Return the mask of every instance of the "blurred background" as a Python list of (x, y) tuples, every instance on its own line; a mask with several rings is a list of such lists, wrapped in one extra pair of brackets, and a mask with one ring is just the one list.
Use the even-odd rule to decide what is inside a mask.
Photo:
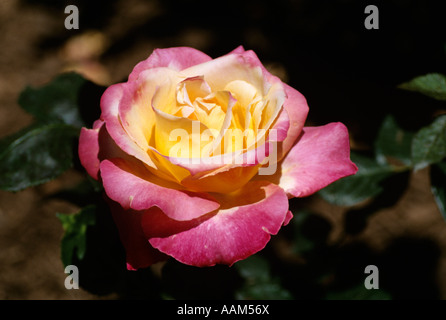
[[(61, 72), (75, 70), (102, 87), (124, 81), (134, 66), (149, 56), (153, 49), (176, 46), (192, 46), (215, 58), (231, 51), (239, 45), (254, 50), (270, 71), (301, 92), (307, 99), (310, 109), (307, 125), (321, 125), (335, 121), (342, 121), (350, 130), (352, 150), (371, 151), (380, 123), (388, 113), (393, 114), (404, 129), (415, 130), (431, 122), (433, 116), (444, 107), (440, 102), (422, 95), (397, 89), (398, 85), (420, 75), (432, 72), (446, 73), (446, 29), (445, 6), (441, 1), (411, 0), (364, 1), (344, 0), (295, 0), (253, 1), (227, 0), (223, 2), (167, 0), (0, 0), (0, 138), (27, 126), (33, 119), (16, 103), (20, 93), (27, 85), (37, 87), (45, 84)], [(311, 211), (310, 218), (298, 226), (300, 231), (330, 250), (314, 251), (313, 263), (317, 265), (329, 262), (334, 272), (319, 281), (332, 283), (342, 289), (364, 278), (364, 267), (373, 263), (380, 269), (380, 285), (395, 299), (446, 299), (446, 225), (431, 195), (428, 168), (409, 174), (404, 188), (395, 183), (399, 197), (386, 207), (366, 214), (358, 210), (330, 205), (317, 196), (292, 201), (292, 206)], [(151, 267), (150, 272), (126, 273), (123, 265), (101, 265), (108, 271), (118, 269), (123, 278), (111, 280), (113, 273), (102, 273), (101, 286), (85, 286), (77, 291), (64, 288), (65, 275), (60, 257), (60, 241), (63, 235), (61, 223), (55, 216), (55, 212), (72, 213), (79, 209), (68, 202), (47, 197), (59, 189), (76, 185), (82, 179), (77, 172), (68, 171), (55, 181), (16, 193), (0, 192), (0, 299), (113, 299), (121, 297), (158, 297), (159, 285), (170, 289), (168, 296), (199, 298), (208, 293), (207, 297), (233, 297), (226, 283), (238, 281), (226, 267), (198, 270), (171, 263)], [(290, 252), (289, 235), (294, 225), (273, 237), (264, 254), (273, 260), (272, 272), (282, 273), (281, 284), (296, 298), (320, 298), (319, 292), (299, 274), (305, 263)], [(367, 30), (364, 26), (365, 6), (375, 4), (379, 10), (379, 30)], [(79, 7), (79, 30), (65, 30), (65, 7), (71, 4)], [(155, 289), (140, 284), (145, 278)]]

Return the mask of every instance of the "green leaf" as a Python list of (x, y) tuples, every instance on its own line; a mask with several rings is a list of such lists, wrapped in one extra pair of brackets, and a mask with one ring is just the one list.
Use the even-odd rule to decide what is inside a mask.
[(51, 194), (51, 197), (64, 200), (76, 205), (79, 207), (83, 207), (96, 202), (98, 198), (102, 199), (102, 195), (103, 187), (100, 182), (95, 180), (89, 176), (84, 179), (77, 185), (73, 187), (67, 189), (63, 189), (55, 193)]
[(304, 254), (311, 251), (315, 248), (315, 242), (311, 239), (309, 239), (303, 231), (305, 223), (309, 218), (313, 214), (310, 212), (302, 211), (297, 213), (297, 214), (293, 212), (294, 216), (291, 222), (295, 228), (295, 232), (296, 236), (293, 242), (293, 252), (297, 254)]
[(408, 82), (402, 84), (398, 86), (399, 88), (411, 91), (419, 92), (425, 95), (433, 98), (439, 100), (446, 101), (446, 76), (438, 73), (433, 73), (420, 76), (415, 78)]
[(267, 281), (270, 276), (270, 269), (267, 260), (257, 255), (254, 255), (244, 260), (240, 261), (236, 263), (236, 267), (238, 270), (241, 276), (249, 281)]
[(392, 296), (387, 292), (381, 289), (366, 289), (363, 283), (358, 285), (341, 291), (334, 291), (327, 293), (326, 299), (329, 300), (391, 300)]
[(405, 165), (411, 165), (412, 161), (411, 156), (411, 146), (414, 133), (406, 131), (399, 127), (392, 115), (388, 115), (384, 120), (379, 131), (375, 144), (375, 153), (377, 162), (382, 165), (386, 165), (396, 161)]
[(431, 164), (439, 162), (446, 156), (446, 114), (438, 117), (428, 126), (423, 128), (416, 133), (413, 139), (412, 146), (412, 160), (414, 165), (414, 169), (417, 170), (424, 168)]
[(91, 205), (84, 208), (75, 214), (65, 214), (57, 213), (56, 215), (59, 219), (65, 232), (61, 242), (61, 258), (64, 266), (71, 265), (74, 254), (76, 254), (78, 259), (82, 260), (86, 251), (86, 239), (88, 226), (95, 224), (96, 207)]
[(292, 247), (291, 248), (292, 252), (300, 256), (307, 256), (308, 254), (312, 254), (318, 251), (318, 249), (323, 247), (326, 245), (328, 237), (332, 228), (331, 224), (325, 219), (319, 215), (308, 210), (302, 209), (300, 211), (293, 211), (294, 218), (290, 221), (290, 225), (293, 229)]
[(446, 221), (446, 162), (442, 162), (432, 166), (430, 174), (431, 178), (431, 189), (438, 207), (441, 213)]
[(261, 283), (255, 285), (247, 286), (239, 290), (235, 294), (235, 298), (238, 300), (292, 300), (292, 295), (286, 290), (281, 286), (278, 280), (272, 280), (272, 281)]
[(362, 202), (376, 196), (384, 190), (380, 185), (383, 180), (393, 174), (395, 171), (394, 167), (377, 163), (374, 159), (360, 155), (352, 151), (351, 156), (351, 160), (358, 166), (358, 171), (355, 175), (346, 177), (335, 182), (319, 191), (319, 195), (324, 199), (332, 204), (344, 206), (351, 206)]
[(271, 277), (268, 261), (258, 255), (254, 255), (244, 260), (237, 262), (235, 265), (240, 274), (245, 280), (245, 284), (235, 292), (235, 298), (239, 300), (247, 300), (258, 299), (273, 300), (277, 299), (279, 300), (292, 299), (291, 293), (281, 286), (279, 279)]
[(35, 88), (27, 87), (21, 94), (18, 101), (22, 108), (34, 116), (36, 120), (42, 123), (64, 123), (79, 128), (85, 125), (80, 114), (79, 99), (80, 91), (87, 82), (81, 75), (74, 73), (66, 73), (60, 75), (52, 80), (49, 84), (39, 88)]
[(78, 129), (62, 124), (51, 124), (40, 126), (33, 125), (24, 130), (9, 137), (4, 138), (0, 143), (0, 189), (11, 191), (17, 191), (46, 182), (56, 177), (72, 166), (73, 148), (73, 141), (79, 134)]

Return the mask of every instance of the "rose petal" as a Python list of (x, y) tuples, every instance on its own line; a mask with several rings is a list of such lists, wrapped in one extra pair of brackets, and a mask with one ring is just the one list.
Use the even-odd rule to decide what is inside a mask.
[(131, 157), (122, 151), (116, 144), (107, 132), (104, 122), (101, 119), (94, 122), (93, 129), (82, 128), (81, 131), (79, 143), (79, 154), (80, 162), (92, 177), (97, 180), (100, 178), (100, 161), (104, 160), (107, 157), (113, 158), (118, 157), (129, 161)]
[(174, 48), (159, 49), (155, 49), (151, 55), (145, 60), (137, 64), (129, 76), (129, 81), (133, 81), (137, 79), (140, 73), (145, 70), (157, 67), (166, 67), (174, 69), (178, 71), (212, 60), (209, 56), (198, 50), (188, 47), (172, 47)]
[(235, 80), (240, 80), (251, 84), (258, 90), (261, 95), (265, 95), (268, 91), (270, 84), (266, 82), (261, 69), (255, 66), (248, 64), (243, 55), (237, 54), (228, 54), (201, 64), (195, 65), (181, 71), (180, 74), (185, 77), (192, 77), (200, 75), (204, 75), (204, 78), (213, 91), (224, 91), (227, 84)]
[(280, 113), (275, 122), (270, 130), (275, 130), (275, 139), (270, 138), (269, 140), (272, 141), (284, 141), (288, 135), (288, 131), (290, 126), (290, 119), (288, 115), (288, 113), (286, 109), (282, 109)]
[(211, 89), (205, 81), (203, 76), (196, 76), (183, 80), (178, 84), (177, 89), (176, 99), (179, 104), (183, 105), (187, 105), (193, 108), (193, 103), (196, 99), (200, 97), (204, 97), (211, 94)]
[(188, 118), (178, 117), (164, 112), (152, 106), (155, 116), (156, 123), (155, 130), (155, 144), (156, 150), (167, 157), (180, 157), (189, 159), (191, 158), (195, 158), (199, 159), (204, 143), (202, 143), (201, 138), (202, 133), (208, 129), (204, 124), (196, 120), (192, 120)]
[[(246, 50), (242, 47), (244, 46), (239, 46), (228, 54), (226, 55), (232, 55), (240, 57), (242, 57), (245, 64), (252, 68), (260, 68), (266, 77), (274, 82), (278, 80), (280, 81), (277, 77), (273, 76), (263, 65), (262, 63), (254, 51), (250, 50)], [(270, 79), (271, 77), (276, 78), (274, 79)]]
[(233, 50), (229, 53), (227, 54), (241, 54), (245, 52), (245, 50), (243, 46), (241, 45), (238, 46), (238, 47)]
[[(298, 136), (299, 136), (303, 127), (308, 114), (309, 108), (305, 97), (295, 89), (284, 83), (283, 84), (287, 97), (284, 103), (284, 107), (288, 114), (290, 122), (288, 132), (281, 148), (281, 154), (277, 155), (279, 160), (290, 150)], [(241, 45), (230, 53), (239, 54), (243, 55), (245, 61), (254, 67), (260, 67), (266, 79), (271, 83), (281, 81), (269, 72), (263, 65), (255, 53), (251, 50), (245, 51), (243, 47)]]
[(205, 192), (228, 193), (238, 190), (246, 184), (258, 171), (258, 165), (248, 165), (244, 166), (238, 165), (228, 165), (212, 171), (206, 174), (206, 172), (202, 172), (193, 177), (189, 177), (183, 180), (182, 183), (187, 189), (197, 192)]
[(153, 182), (157, 178), (152, 176), (143, 168), (137, 168), (134, 164), (130, 165), (129, 162), (121, 159), (102, 160), (100, 167), (104, 188), (108, 197), (121, 204), (124, 209), (145, 210), (153, 206), (158, 206), (169, 217), (176, 220), (190, 220), (217, 209), (220, 205), (208, 196), (191, 192), (174, 189), (172, 185), (162, 186), (142, 178), (145, 176), (149, 177)]
[(293, 215), (291, 211), (288, 211), (285, 219), (283, 223), (283, 226), (289, 225), (288, 224), (293, 217)]
[(326, 125), (318, 127), (305, 127), (301, 136), (298, 141), (281, 163), (279, 186), (281, 187), (289, 194), (296, 197), (302, 197), (310, 195), (342, 177), (348, 176), (356, 173), (357, 169), (356, 165), (350, 160), (350, 150), (348, 132), (346, 127), (341, 123), (330, 123)]
[(276, 234), (287, 218), (288, 212), (288, 199), (282, 189), (274, 185), (261, 182), (248, 184), (235, 195), (223, 197), (219, 200), (225, 207), (217, 212), (210, 213), (195, 220), (184, 222), (178, 222), (171, 219), (161, 213), (144, 215), (142, 223), (143, 230), (152, 246), (183, 263), (196, 266), (212, 266), (216, 264), (225, 264), (230, 265), (263, 249), (269, 240), (271, 234)]
[[(193, 175), (182, 180), (180, 183), (188, 189), (198, 192), (206, 192), (229, 193), (243, 187), (258, 171), (270, 175), (275, 173), (277, 167), (277, 163), (275, 154), (277, 147), (275, 142), (267, 142), (256, 148), (243, 153), (238, 153), (226, 154), (221, 157), (204, 158), (200, 159), (200, 164), (191, 164), (187, 161), (181, 162), (175, 162), (180, 166), (188, 169)], [(259, 169), (268, 160), (270, 163)]]
[(142, 213), (130, 210), (125, 210), (117, 203), (108, 199), (106, 199), (109, 206), (116, 226), (117, 226), (121, 242), (125, 248), (127, 265), (127, 270), (136, 270), (140, 268), (145, 268), (157, 262), (168, 259), (168, 256), (167, 256), (151, 246), (144, 234), (141, 225)]
[[(179, 79), (176, 72), (166, 68), (155, 68), (141, 72), (137, 81), (125, 85), (126, 89), (119, 104), (118, 114), (112, 112), (113, 120), (109, 118), (105, 121), (113, 123), (116, 128), (119, 124), (123, 128), (134, 144), (138, 145), (143, 151), (147, 150), (153, 134), (153, 128), (155, 124), (155, 118), (153, 110), (150, 107), (150, 102), (153, 101), (156, 92), (162, 88), (163, 93), (163, 99), (159, 99), (164, 107), (168, 107), (175, 108), (174, 98), (175, 84)], [(115, 129), (120, 131), (120, 128)]]
[(284, 107), (288, 115), (289, 119), (289, 126), (286, 137), (283, 141), (281, 149), (281, 154), (278, 155), (278, 160), (282, 159), (291, 148), (300, 134), (303, 128), (308, 114), (309, 108), (306, 100), (304, 96), (299, 92), (297, 90), (286, 84), (284, 84), (285, 90), (287, 95), (287, 99), (285, 100)]
[(141, 148), (129, 135), (123, 127), (119, 118), (119, 108), (122, 100), (125, 95), (132, 95), (137, 88), (136, 83), (132, 82), (130, 83), (122, 83), (113, 85), (107, 88), (101, 99), (101, 108), (102, 110), (101, 117), (104, 121), (108, 132), (117, 145), (126, 153), (131, 156), (133, 156), (152, 167), (156, 167), (146, 151)]
[(100, 127), (104, 124), (100, 120), (95, 122), (93, 129), (82, 128), (80, 133), (78, 151), (80, 161), (83, 166), (86, 170), (89, 175), (97, 181), (99, 177), (99, 167), (100, 163), (99, 156), (99, 133)]

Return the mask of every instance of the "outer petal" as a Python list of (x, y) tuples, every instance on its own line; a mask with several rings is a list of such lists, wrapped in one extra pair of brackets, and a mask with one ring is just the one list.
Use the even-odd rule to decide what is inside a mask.
[(119, 235), (126, 252), (127, 270), (135, 270), (139, 268), (145, 268), (157, 262), (165, 260), (169, 257), (167, 256), (152, 247), (143, 233), (141, 225), (142, 213), (130, 210), (125, 210), (117, 203), (107, 199), (110, 208), (116, 225), (118, 229)]
[(94, 124), (92, 129), (82, 128), (80, 133), (78, 151), (80, 161), (83, 166), (86, 170), (88, 174), (96, 180), (98, 181), (100, 160), (99, 159), (99, 131), (103, 124), (102, 120), (97, 120)]
[(304, 96), (299, 92), (297, 90), (286, 84), (284, 84), (286, 95), (287, 93), (287, 98), (284, 104), (284, 108), (288, 114), (289, 118), (289, 125), (288, 132), (286, 137), (283, 141), (281, 150), (281, 154), (278, 155), (278, 159), (282, 159), (291, 148), (300, 134), (303, 128), (308, 114), (309, 108), (306, 100)]
[(210, 213), (193, 221), (180, 222), (170, 219), (160, 211), (145, 215), (142, 222), (143, 229), (152, 246), (183, 263), (196, 266), (212, 266), (216, 264), (225, 264), (230, 265), (263, 249), (269, 240), (271, 234), (276, 234), (289, 217), (288, 210), (288, 199), (282, 189), (274, 185), (263, 182), (250, 183), (236, 195), (220, 199), (225, 208), (216, 212)]
[(357, 169), (356, 165), (350, 160), (350, 148), (347, 128), (341, 123), (330, 123), (326, 125), (318, 127), (305, 127), (301, 136), (297, 142), (284, 159), (281, 165), (279, 184), (288, 194), (297, 197), (302, 197), (310, 195), (342, 177), (348, 176), (356, 173)]
[(137, 158), (147, 164), (154, 167), (155, 166), (145, 150), (140, 147), (136, 143), (128, 134), (124, 129), (119, 119), (119, 108), (122, 100), (125, 95), (132, 95), (138, 89), (136, 82), (130, 82), (126, 83), (121, 83), (113, 85), (107, 88), (102, 97), (100, 102), (102, 111), (101, 117), (104, 121), (108, 132), (117, 145), (126, 153)]
[(133, 81), (137, 79), (140, 73), (145, 70), (157, 67), (168, 67), (179, 71), (204, 62), (212, 60), (209, 56), (198, 50), (188, 47), (172, 47), (174, 48), (160, 49), (155, 49), (151, 55), (145, 60), (137, 64), (129, 76), (129, 81)]
[(134, 161), (134, 158), (133, 158), (121, 150), (116, 144), (107, 131), (105, 124), (102, 120), (97, 120), (94, 124), (92, 129), (81, 128), (78, 152), (81, 163), (90, 175), (97, 180), (100, 178), (100, 162), (105, 159), (110, 158), (120, 158), (129, 161)]
[[(153, 140), (152, 133), (155, 122), (155, 116), (150, 104), (158, 90), (163, 92), (163, 99), (159, 99), (162, 105), (174, 105), (173, 100), (174, 100), (175, 84), (179, 79), (176, 72), (166, 68), (156, 68), (141, 72), (138, 81), (130, 82), (123, 84), (123, 95), (119, 103), (118, 110), (111, 108), (112, 104), (108, 104), (109, 108), (107, 114), (113, 117), (104, 118), (107, 123), (107, 127), (111, 128), (113, 123), (116, 130), (124, 130), (127, 135), (132, 139), (133, 143), (138, 145), (142, 150), (146, 151), (149, 146), (149, 141)], [(104, 103), (103, 107), (104, 109), (108, 106)]]
[(221, 205), (204, 194), (199, 194), (175, 189), (158, 185), (142, 178), (147, 172), (132, 165), (121, 159), (103, 160), (100, 166), (104, 189), (109, 197), (113, 200), (121, 204), (124, 209), (145, 210), (157, 206), (171, 218), (177, 220), (190, 220), (217, 209)]
[(288, 131), (290, 127), (290, 121), (287, 110), (283, 108), (272, 127), (272, 130), (275, 130), (276, 134), (276, 135), (275, 139), (269, 139), (272, 141), (284, 141), (288, 135)]
[(291, 211), (288, 211), (288, 212), (285, 219), (283, 223), (284, 226), (288, 225), (288, 224), (291, 220), (293, 217), (293, 215)]
[(229, 53), (230, 54), (241, 54), (245, 52), (245, 50), (243, 46), (241, 45), (239, 45), (239, 46)]

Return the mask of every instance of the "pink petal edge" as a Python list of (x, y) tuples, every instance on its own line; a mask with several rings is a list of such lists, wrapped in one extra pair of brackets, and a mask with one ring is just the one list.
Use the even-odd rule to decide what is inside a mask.
[(188, 47), (171, 47), (173, 48), (155, 49), (151, 55), (145, 60), (138, 63), (130, 74), (128, 80), (133, 81), (137, 80), (140, 73), (145, 70), (157, 67), (168, 67), (180, 71), (189, 67), (212, 60), (208, 55), (196, 49)]
[(272, 184), (261, 186), (249, 183), (245, 191), (239, 195), (240, 199), (252, 196), (252, 192), (264, 192), (264, 199), (247, 205), (234, 206), (229, 209), (218, 211), (199, 218), (196, 222), (190, 221), (179, 223), (170, 219), (161, 213), (145, 215), (143, 221), (143, 229), (153, 247), (183, 263), (200, 267), (221, 264), (231, 265), (263, 249), (270, 239), (271, 235), (277, 234), (284, 222), (289, 222), (288, 198), (282, 189)]
[(284, 159), (281, 165), (281, 174), (279, 185), (289, 194), (296, 197), (303, 197), (311, 195), (335, 181), (339, 179), (357, 173), (357, 166), (350, 159), (350, 149), (348, 131), (346, 127), (341, 123), (330, 123), (326, 125), (318, 127), (304, 127), (302, 135)]
[(170, 218), (181, 221), (193, 219), (219, 208), (220, 204), (212, 199), (208, 195), (178, 190), (161, 186), (144, 179), (138, 176), (133, 172), (131, 166), (121, 159), (103, 160), (100, 165), (101, 175), (103, 181), (103, 185), (108, 197), (121, 204), (124, 209), (145, 210), (155, 206), (159, 207)]
[(96, 180), (100, 179), (99, 178), (99, 168), (100, 164), (99, 155), (99, 128), (95, 129), (90, 129), (82, 128), (80, 133), (78, 149), (79, 158), (82, 165), (86, 170), (89, 175)]

